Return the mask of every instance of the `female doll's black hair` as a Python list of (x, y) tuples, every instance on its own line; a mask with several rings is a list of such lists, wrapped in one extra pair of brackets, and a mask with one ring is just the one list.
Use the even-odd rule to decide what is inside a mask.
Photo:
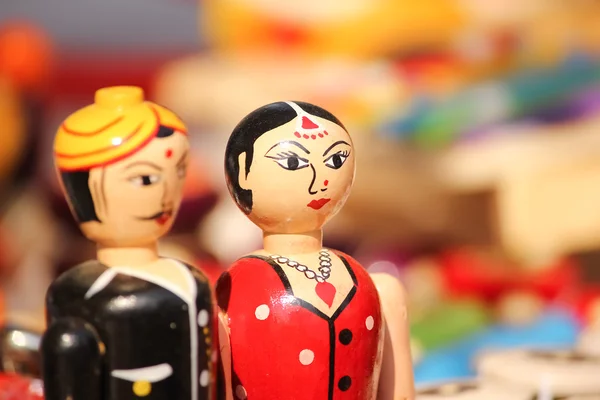
[[(225, 169), (228, 188), (237, 203), (244, 213), (249, 214), (252, 209), (252, 191), (241, 188), (239, 184), (239, 177), (240, 167), (238, 162), (240, 154), (245, 153), (245, 175), (249, 173), (252, 163), (254, 142), (263, 134), (289, 122), (298, 116), (296, 112), (287, 102), (277, 102), (260, 107), (245, 117), (234, 129), (227, 144), (225, 158)], [(342, 123), (331, 113), (317, 106), (308, 103), (294, 101), (297, 105), (307, 113), (330, 121), (345, 129)]]

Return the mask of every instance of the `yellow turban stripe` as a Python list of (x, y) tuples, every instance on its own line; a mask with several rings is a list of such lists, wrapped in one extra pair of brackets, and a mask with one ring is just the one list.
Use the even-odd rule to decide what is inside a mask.
[(139, 150), (148, 143), (156, 136), (160, 125), (165, 126), (186, 134), (187, 130), (180, 118), (169, 110), (152, 102), (144, 101), (143, 92), (139, 87), (124, 87), (101, 88), (96, 93), (95, 103), (79, 110), (68, 117), (59, 128), (54, 142), (55, 162), (58, 169), (62, 171), (79, 171), (107, 165), (123, 159)]

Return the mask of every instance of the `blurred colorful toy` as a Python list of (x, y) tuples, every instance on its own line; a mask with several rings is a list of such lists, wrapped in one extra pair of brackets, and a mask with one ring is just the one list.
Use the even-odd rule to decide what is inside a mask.
[(423, 146), (438, 146), (447, 145), (476, 130), (498, 123), (525, 117), (539, 111), (556, 106), (572, 98), (582, 90), (600, 82), (600, 64), (593, 60), (578, 59), (567, 61), (561, 65), (551, 68), (528, 70), (515, 75), (470, 87), (443, 100), (432, 100), (428, 102), (416, 102), (412, 109), (404, 110), (383, 128), (385, 133), (407, 137)]
[(579, 275), (575, 265), (572, 261), (565, 259), (536, 270), (528, 270), (522, 266), (492, 252), (465, 248), (458, 248), (443, 252), (440, 256), (441, 269), (446, 285), (447, 293), (451, 296), (475, 296), (495, 306), (499, 318), (505, 322), (522, 323), (533, 320), (541, 312), (545, 305), (576, 290), (579, 284)]
[(559, 348), (572, 347), (576, 342), (580, 331), (577, 319), (568, 311), (556, 309), (549, 309), (534, 321), (524, 325), (516, 325), (496, 324), (444, 347), (430, 351), (423, 356), (415, 366), (415, 382), (420, 384), (442, 380), (472, 378), (477, 374), (474, 365), (477, 356), (483, 351), (487, 351), (491, 349), (509, 349), (517, 347)]
[(43, 296), (51, 278), (53, 265), (50, 259), (56, 243), (51, 223), (46, 212), (46, 205), (41, 190), (33, 182), (37, 165), (36, 152), (38, 145), (42, 115), (40, 106), (52, 75), (53, 49), (47, 34), (36, 26), (26, 22), (13, 22), (0, 25), (0, 117), (4, 128), (0, 150), (0, 229), (8, 234), (3, 235), (3, 266), (1, 283), (3, 300), (2, 323), (35, 331), (41, 331), (44, 326)]
[(491, 321), (491, 316), (486, 306), (480, 302), (476, 301), (464, 301), (448, 301), (433, 310), (419, 320), (411, 324), (411, 336), (413, 349), (420, 353), (425, 352), (425, 354), (430, 351), (450, 344), (484, 329)]

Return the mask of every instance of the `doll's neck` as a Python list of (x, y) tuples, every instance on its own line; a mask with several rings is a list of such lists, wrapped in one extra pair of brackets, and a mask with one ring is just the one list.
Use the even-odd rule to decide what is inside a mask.
[(273, 254), (280, 254), (284, 255), (291, 254), (297, 254), (317, 252), (322, 249), (322, 230), (315, 230), (315, 231), (297, 234), (285, 234), (264, 232), (263, 237), (263, 246), (266, 251)]
[(159, 258), (157, 243), (153, 243), (148, 245), (132, 247), (114, 247), (98, 245), (97, 250), (97, 257), (98, 261), (105, 265), (110, 267), (117, 266), (122, 266), (135, 267), (149, 264), (158, 260)]

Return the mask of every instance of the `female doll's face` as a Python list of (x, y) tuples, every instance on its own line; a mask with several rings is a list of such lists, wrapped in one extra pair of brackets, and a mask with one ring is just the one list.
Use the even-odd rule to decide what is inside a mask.
[[(343, 205), (349, 194), (353, 182), (355, 166), (353, 145), (349, 135), (343, 128), (330, 121), (310, 115), (297, 117), (293, 120), (260, 136), (254, 143), (252, 163), (247, 175), (245, 165), (246, 153), (242, 153), (238, 160), (240, 168), (239, 182), (242, 189), (252, 190), (252, 210), (248, 217), (264, 231), (272, 233), (301, 233), (320, 229), (330, 217), (336, 214)], [(308, 128), (300, 131), (299, 127)]]
[(186, 135), (176, 131), (172, 136), (161, 138), (155, 138), (146, 146), (131, 156), (107, 166), (91, 169), (89, 177), (89, 186), (96, 213), (100, 221), (83, 222), (80, 226), (86, 236), (96, 242), (114, 246), (126, 246), (146, 244), (156, 240), (168, 232), (180, 206), (188, 162), (189, 145)]

